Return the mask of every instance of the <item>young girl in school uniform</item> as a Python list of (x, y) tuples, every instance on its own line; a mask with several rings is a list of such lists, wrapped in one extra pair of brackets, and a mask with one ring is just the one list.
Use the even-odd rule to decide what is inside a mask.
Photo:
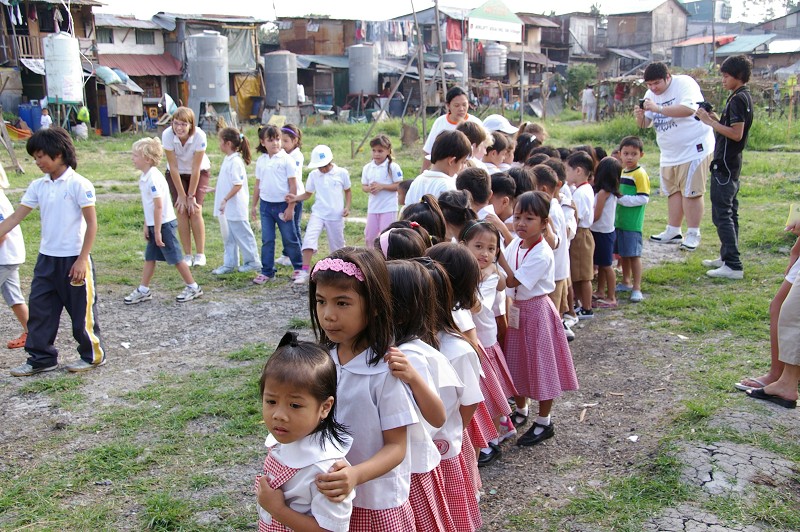
[[(216, 275), (231, 273), (237, 269), (242, 272), (257, 271), (261, 268), (254, 234), (248, 218), (249, 193), (246, 166), (252, 161), (248, 139), (235, 128), (228, 127), (222, 129), (218, 134), (220, 150), (225, 156), (220, 168), (215, 195), (214, 215), (218, 217), (224, 245), (224, 264), (211, 272)], [(241, 249), (243, 265), (239, 267), (239, 253)]]
[(463, 384), (445, 356), (437, 350), (439, 343), (432, 326), (433, 310), (433, 282), (429, 274), (420, 263), (404, 260), (394, 260), (387, 263), (391, 285), (395, 341), (401, 353), (389, 356), (387, 360), (394, 375), (410, 386), (423, 422), (410, 428), (411, 485), (409, 498), (418, 530), (457, 531), (446, 501), (443, 478), (439, 469), (440, 457), (437, 445), (450, 445), (445, 441), (434, 443), (433, 434), (444, 425), (447, 414), (457, 408)]
[[(299, 127), (290, 123), (288, 123), (280, 128), (282, 148), (295, 162), (297, 169), (297, 194), (303, 194), (305, 190), (303, 185), (302, 172), (304, 165), (304, 156), (301, 151), (302, 143), (302, 132)], [(292, 220), (296, 231), (298, 242), (302, 242), (302, 236), (300, 227), (303, 211), (303, 201), (297, 201), (295, 205), (294, 215)], [(292, 263), (285, 249), (284, 249), (281, 256), (275, 262), (280, 265), (285, 266), (292, 266)]]
[(392, 317), (388, 270), (379, 251), (360, 248), (343, 248), (316, 263), (310, 278), (309, 301), (312, 325), (319, 341), (330, 350), (330, 355), (337, 367), (338, 421), (348, 427), (354, 441), (346, 457), (348, 463), (338, 462), (332, 472), (318, 476), (317, 484), (320, 491), (333, 500), (342, 500), (358, 485), (349, 528), (353, 532), (410, 531), (416, 530), (414, 518), (408, 499), (410, 484), (410, 457), (407, 453), (408, 427), (418, 422), (415, 404), (404, 383), (392, 375), (384, 356), (400, 352), (392, 346)]
[(477, 351), (461, 334), (452, 318), (453, 293), (448, 274), (440, 264), (424, 257), (415, 260), (425, 266), (431, 276), (434, 285), (433, 298), (434, 312), (430, 322), (439, 343), (439, 350), (448, 360), (464, 385), (456, 401), (446, 401), (447, 412), (445, 424), (431, 435), (441, 455), (439, 469), (443, 478), (446, 503), (458, 531), (476, 531), (482, 524), (477, 495), (481, 485), (476, 455), (466, 429), (472, 421), (475, 412), (480, 407), (486, 412), (479, 383), (481, 369)]
[(508, 316), (509, 325), (506, 335), (506, 359), (519, 394), (515, 399), (518, 413), (527, 417), (527, 397), (539, 401), (539, 413), (532, 427), (516, 441), (518, 445), (528, 446), (535, 445), (553, 436), (554, 432), (550, 417), (553, 400), (566, 391), (579, 389), (570, 350), (560, 317), (548, 295), (555, 288), (553, 251), (542, 238), (548, 223), (550, 204), (548, 196), (541, 191), (525, 193), (518, 197), (514, 212), (515, 229), (517, 236), (506, 249), (499, 262), (507, 274), (507, 295), (513, 299)]
[(256, 491), (258, 499), (259, 532), (322, 529), (340, 532), (348, 531), (354, 491), (341, 502), (333, 502), (318, 491), (315, 481), (316, 476), (327, 472), (334, 463), (343, 459), (350, 447), (351, 440), (345, 427), (336, 421), (336, 367), (325, 348), (310, 342), (299, 342), (295, 333), (286, 333), (264, 367), (260, 381), (263, 420), (270, 433), (265, 442), (268, 452), (264, 463), (263, 474), (256, 477)]
[[(430, 248), (425, 254), (443, 266), (449, 275), (453, 290), (454, 307), (453, 314), (454, 321), (464, 336), (475, 346), (480, 345), (471, 309), (477, 307), (478, 303), (477, 293), (481, 275), (479, 264), (471, 252), (464, 246), (452, 243), (441, 243)], [(479, 346), (481, 354), (480, 359), (483, 374), (480, 380), (480, 388), (484, 398), (486, 411), (478, 409), (469, 428), (471, 441), (479, 449), (488, 449), (487, 453), (481, 451), (478, 460), (480, 466), (488, 465), (501, 456), (500, 445), (491, 442), (500, 438), (493, 420), (503, 416), (510, 416), (511, 409), (497, 376)]]
[(392, 145), (390, 139), (385, 135), (381, 134), (372, 139), (370, 143), (372, 154), (372, 160), (363, 167), (361, 181), (363, 191), (369, 194), (365, 232), (366, 247), (373, 247), (375, 238), (397, 218), (398, 204), (398, 187), (403, 178), (403, 172), (399, 165), (393, 161)]

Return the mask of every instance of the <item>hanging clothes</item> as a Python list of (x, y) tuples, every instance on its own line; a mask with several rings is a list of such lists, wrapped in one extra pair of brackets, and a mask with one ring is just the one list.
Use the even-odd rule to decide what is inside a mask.
[(57, 5), (54, 10), (53, 19), (54, 17), (55, 31), (56, 33), (60, 32), (60, 25), (63, 23), (64, 19), (60, 9)]
[(31, 3), (29, 4), (28, 5), (28, 19), (32, 21), (36, 21), (38, 18), (38, 16), (35, 4)]
[(460, 21), (448, 18), (447, 20), (446, 29), (447, 49), (451, 51), (462, 51), (462, 30)]

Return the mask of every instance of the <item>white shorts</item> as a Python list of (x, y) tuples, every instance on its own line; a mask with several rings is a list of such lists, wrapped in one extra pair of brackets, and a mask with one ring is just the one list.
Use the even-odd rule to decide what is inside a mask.
[(317, 216), (312, 213), (307, 224), (302, 244), (302, 249), (312, 249), (315, 253), (318, 249), (319, 238), (324, 227), (327, 235), (330, 253), (345, 246), (344, 235), (344, 219), (334, 220), (325, 220)]
[(21, 288), (19, 276), (19, 265), (0, 265), (0, 290), (7, 305), (11, 307), (20, 304), (24, 304), (25, 300)]
[(797, 260), (787, 274), (786, 273), (785, 280), (791, 284), (795, 284), (800, 274), (800, 260)]

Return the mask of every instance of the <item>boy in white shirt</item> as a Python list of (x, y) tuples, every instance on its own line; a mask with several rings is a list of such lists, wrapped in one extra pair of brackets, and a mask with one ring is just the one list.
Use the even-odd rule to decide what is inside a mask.
[(139, 183), (144, 213), (144, 237), (146, 241), (145, 260), (140, 286), (123, 299), (126, 305), (136, 304), (153, 299), (149, 285), (155, 272), (156, 261), (164, 261), (176, 267), (186, 285), (185, 289), (175, 298), (179, 302), (187, 302), (202, 296), (203, 292), (193, 278), (188, 263), (183, 260), (182, 249), (176, 233), (177, 229), (177, 218), (172, 204), (166, 179), (157, 167), (163, 155), (163, 148), (157, 138), (145, 138), (134, 142), (132, 149), (132, 160), (136, 169), (142, 172)]
[(46, 107), (41, 110), (40, 125), (40, 129), (47, 129), (53, 124), (52, 118), (49, 114), (49, 111)]
[(453, 130), (440, 133), (435, 140), (431, 153), (431, 160), (432, 166), (414, 179), (405, 197), (406, 206), (420, 201), (424, 195), (430, 194), (437, 198), (444, 191), (456, 189), (454, 176), (462, 169), (464, 163), (473, 151), (468, 139), (462, 132)]
[(594, 275), (593, 266), (594, 240), (589, 229), (594, 220), (594, 192), (589, 182), (594, 170), (594, 162), (586, 152), (578, 151), (568, 157), (566, 163), (566, 170), (567, 182), (573, 189), (573, 201), (576, 207), (577, 215), (577, 227), (576, 234), (570, 246), (571, 277), (574, 289), (575, 299), (580, 301), (581, 307), (576, 312), (578, 319), (590, 319), (594, 317), (592, 309), (592, 280)]
[(294, 284), (303, 284), (308, 281), (311, 260), (318, 247), (318, 239), (324, 227), (327, 235), (330, 253), (345, 246), (344, 233), (345, 218), (349, 216), (352, 198), (350, 177), (348, 171), (334, 164), (332, 152), (327, 145), (318, 145), (312, 152), (308, 168), (315, 169), (309, 175), (306, 184), (306, 193), (299, 195), (287, 195), (286, 201), (290, 203), (308, 199), (316, 192), (316, 196), (302, 245), (303, 262), (301, 271), (294, 279)]

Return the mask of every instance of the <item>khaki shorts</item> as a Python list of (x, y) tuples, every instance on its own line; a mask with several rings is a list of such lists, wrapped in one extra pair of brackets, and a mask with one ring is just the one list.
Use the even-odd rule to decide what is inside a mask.
[(778, 324), (779, 360), (785, 364), (800, 365), (800, 320), (797, 319), (800, 315), (800, 284), (794, 283), (780, 309)]
[(578, 228), (575, 237), (571, 242), (570, 247), (570, 265), (572, 282), (591, 281), (594, 276), (593, 264), (594, 244), (594, 240), (590, 230), (587, 228)]
[(673, 166), (662, 167), (660, 170), (661, 176), (661, 188), (666, 196), (670, 196), (676, 193), (681, 193), (683, 197), (690, 198), (702, 196), (705, 192), (705, 183), (708, 177), (709, 173), (710, 162), (713, 154), (710, 154), (704, 158)]
[(560, 315), (562, 315), (569, 310), (568, 299), (568, 283), (567, 279), (563, 279), (555, 282), (555, 289), (549, 295)]

